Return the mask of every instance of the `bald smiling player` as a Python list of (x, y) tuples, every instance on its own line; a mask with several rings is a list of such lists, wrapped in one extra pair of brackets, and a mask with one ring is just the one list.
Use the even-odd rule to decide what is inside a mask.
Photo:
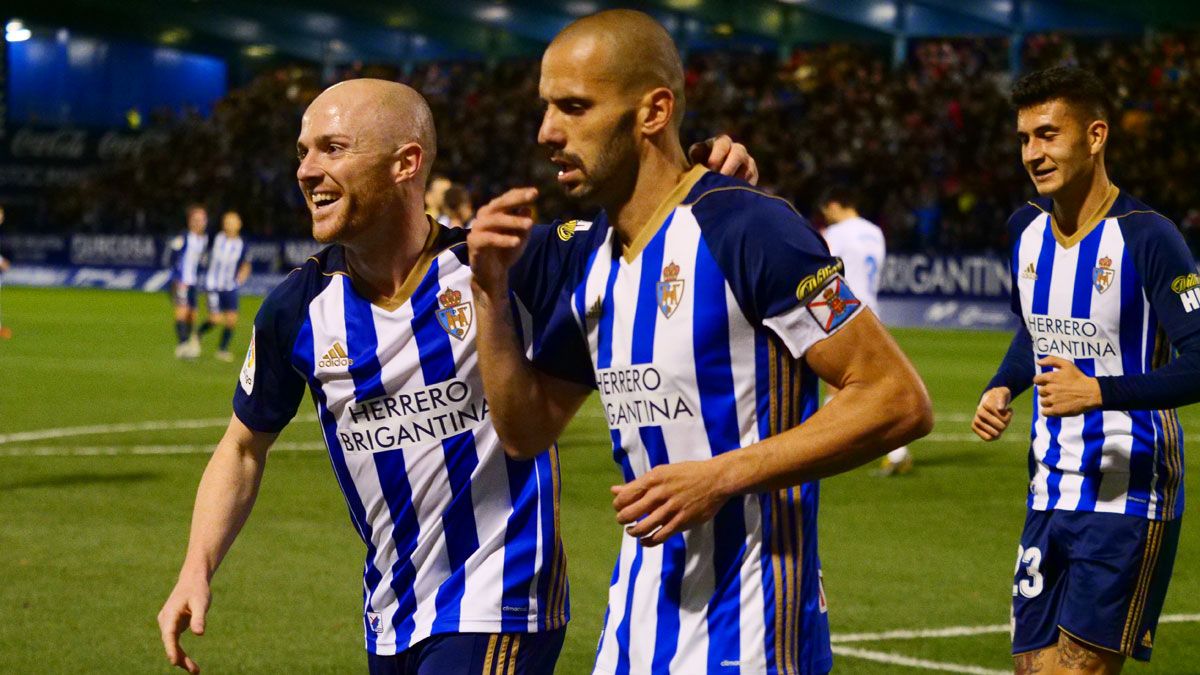
[[(476, 362), (471, 273), (466, 264), (465, 231), (441, 227), (426, 217), (422, 199), (436, 147), (433, 119), (424, 98), (407, 86), (379, 80), (352, 80), (327, 89), (306, 109), (298, 141), (298, 181), (311, 212), (314, 239), (330, 245), (293, 272), (262, 304), (233, 400), (234, 413), (198, 487), (187, 553), (177, 583), (157, 618), (169, 661), (194, 673), (200, 669), (179, 643), (184, 629), (203, 635), (211, 597), (210, 580), (252, 509), (271, 444), (296, 413), (306, 387), (311, 390), (334, 472), (355, 528), (366, 546), (362, 622), (371, 673), (550, 673), (561, 649), (568, 612), (565, 560), (557, 523), (558, 471), (554, 447), (533, 463), (507, 459), (490, 423)], [(535, 290), (519, 270), (512, 281), (522, 303), (538, 312), (554, 297), (545, 285)], [(714, 164), (728, 160), (730, 171), (748, 168), (745, 150), (722, 137), (712, 144)]]
[[(479, 312), (479, 356), (496, 429), (511, 456), (540, 457), (594, 388), (598, 388), (625, 483), (612, 489), (617, 520), (624, 528), (594, 673), (750, 674), (823, 673), (833, 667), (816, 544), (817, 479), (850, 469), (927, 433), (933, 423), (929, 400), (919, 376), (871, 311), (854, 297), (819, 235), (783, 200), (699, 167), (689, 169), (678, 135), (684, 109), (681, 61), (667, 32), (644, 13), (616, 9), (578, 20), (556, 37), (543, 56), (539, 94), (547, 105), (538, 140), (552, 149), (568, 196), (603, 209), (595, 221), (569, 227), (570, 246), (550, 284), (565, 288), (550, 317), (533, 314), (531, 325), (547, 325), (529, 360), (512, 320), (511, 269), (526, 246), (536, 256), (545, 246), (521, 212), (535, 191), (513, 190), (479, 211), (469, 238)], [(817, 410), (818, 377), (842, 389), (829, 405)]]

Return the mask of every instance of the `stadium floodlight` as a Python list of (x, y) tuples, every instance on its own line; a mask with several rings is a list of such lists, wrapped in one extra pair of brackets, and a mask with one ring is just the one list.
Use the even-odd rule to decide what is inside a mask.
[(492, 5), (478, 9), (475, 13), (476, 18), (482, 21), (493, 23), (498, 23), (508, 20), (511, 16), (511, 12), (508, 8), (501, 5)]
[(583, 16), (593, 14), (599, 11), (600, 8), (598, 3), (591, 0), (574, 0), (564, 5), (567, 12), (575, 16)]
[(22, 42), (30, 39), (32, 35), (31, 30), (26, 27), (20, 19), (12, 19), (5, 25), (5, 37), (6, 41), (11, 43)]

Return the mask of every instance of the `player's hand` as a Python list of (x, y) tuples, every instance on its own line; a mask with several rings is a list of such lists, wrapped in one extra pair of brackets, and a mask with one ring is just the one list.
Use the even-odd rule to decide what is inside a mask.
[(517, 188), (508, 191), (481, 207), (475, 215), (468, 238), (470, 263), (476, 282), (484, 292), (490, 294), (507, 292), (508, 272), (524, 250), (534, 223), (529, 214), (538, 194), (537, 188)]
[(1102, 401), (1098, 381), (1094, 378), (1085, 375), (1071, 362), (1058, 357), (1047, 356), (1037, 361), (1037, 365), (1051, 368), (1050, 371), (1036, 375), (1033, 381), (1039, 388), (1039, 402), (1042, 415), (1052, 417), (1063, 417), (1076, 415), (1100, 408)]
[(190, 630), (194, 635), (204, 635), (207, 610), (211, 601), (210, 585), (204, 580), (186, 580), (181, 577), (159, 613), (157, 618), (168, 662), (193, 674), (201, 672), (198, 664), (185, 652), (180, 644), (180, 637), (184, 630)]
[(973, 431), (985, 441), (993, 441), (999, 438), (1012, 420), (1013, 412), (1011, 408), (1011, 393), (1008, 387), (995, 387), (985, 392), (977, 408), (971, 427)]
[(727, 135), (721, 135), (693, 145), (688, 150), (689, 159), (695, 164), (702, 164), (711, 170), (716, 171), (724, 175), (736, 177), (754, 185), (758, 184), (759, 174), (755, 160), (743, 144), (735, 142)]
[(719, 492), (719, 481), (714, 473), (717, 467), (712, 461), (691, 461), (658, 466), (629, 483), (611, 488), (618, 523), (626, 526), (626, 532), (631, 536), (639, 538), (644, 546), (660, 545), (673, 535), (712, 519), (730, 496)]

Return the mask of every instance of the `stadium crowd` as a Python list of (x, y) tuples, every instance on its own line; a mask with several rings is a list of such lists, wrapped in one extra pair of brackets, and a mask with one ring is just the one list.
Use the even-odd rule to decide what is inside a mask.
[[(709, 52), (689, 55), (686, 66), (688, 115), (683, 136), (691, 142), (724, 131), (745, 142), (758, 159), (764, 186), (810, 212), (820, 191), (831, 183), (852, 183), (866, 198), (861, 210), (885, 229), (891, 250), (994, 250), (1004, 246), (1004, 220), (1029, 194), (1006, 96), (1011, 81), (1006, 40), (940, 40), (915, 43), (904, 66), (892, 69), (887, 55), (864, 47), (841, 45), (799, 50), (783, 61), (772, 54)], [(166, 232), (180, 228), (182, 205), (193, 198), (212, 199), (215, 207), (241, 210), (254, 236), (303, 236), (309, 226), (295, 181), (294, 141), (300, 113), (322, 87), (313, 69), (290, 67), (265, 74), (220, 101), (211, 117), (156, 118), (151, 124), (164, 138), (137, 157), (103, 168), (79, 188), (55, 197), (43, 219), (47, 228)], [(1200, 74), (1200, 35), (1165, 34), (1139, 42), (1074, 38), (1054, 34), (1027, 37), (1022, 56), (1027, 69), (1068, 62), (1092, 69), (1112, 86), (1114, 139), (1108, 154), (1116, 182), (1155, 204), (1182, 226), (1195, 250), (1200, 250), (1200, 211), (1189, 182), (1200, 167), (1200, 154), (1185, 139), (1200, 138), (1200, 90), (1192, 79)], [(434, 170), (465, 186), (476, 204), (520, 183), (544, 186), (543, 211), (559, 214), (566, 208), (555, 196), (552, 165), (533, 149), (541, 112), (537, 97), (537, 62), (514, 61), (488, 66), (479, 63), (427, 64), (405, 74), (388, 68), (358, 67), (343, 73), (344, 77), (373, 76), (406, 81), (427, 96), (438, 124), (439, 150)]]

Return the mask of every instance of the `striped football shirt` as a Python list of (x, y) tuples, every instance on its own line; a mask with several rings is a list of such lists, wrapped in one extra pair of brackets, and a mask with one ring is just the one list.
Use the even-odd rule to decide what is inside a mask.
[[(705, 459), (752, 444), (801, 424), (818, 406), (818, 380), (802, 360), (808, 349), (858, 317), (862, 306), (844, 282), (839, 264), (816, 233), (787, 201), (764, 194), (742, 182), (697, 168), (690, 172), (625, 252), (603, 213), (592, 223), (575, 225), (574, 236), (588, 242), (565, 264), (565, 295), (534, 363), (549, 373), (597, 387), (609, 426), (614, 458), (628, 482), (661, 464)], [(650, 549), (623, 532), (595, 663), (595, 673), (827, 673), (832, 662), (817, 546), (818, 482), (782, 490), (733, 498), (711, 520)]]
[(172, 281), (188, 286), (196, 286), (200, 280), (200, 269), (208, 244), (209, 238), (207, 234), (199, 234), (189, 231), (172, 240), (171, 244), (170, 263)]
[(205, 288), (209, 291), (221, 292), (238, 290), (239, 286), (237, 279), (238, 271), (245, 259), (245, 246), (244, 241), (241, 237), (229, 238), (222, 231), (215, 235), (209, 254), (205, 281)]
[[(1039, 199), (1018, 210), (1009, 221), (1012, 242), (1013, 310), (1020, 316), (1032, 339), (1032, 360), (1051, 355), (1073, 362), (1084, 374), (1092, 377), (1139, 375), (1164, 365), (1171, 357), (1170, 332), (1182, 335), (1200, 329), (1200, 304), (1189, 295), (1188, 279), (1196, 280), (1194, 263), (1181, 235), (1171, 222), (1131, 197), (1119, 193), (1103, 218), (1066, 238), (1052, 221), (1050, 199)], [(1183, 513), (1183, 434), (1175, 410), (1097, 410), (1070, 417), (1041, 416), (1035, 386), (1031, 437), (1029, 508), (1117, 513), (1170, 521)]]
[[(370, 304), (351, 283), (342, 246), (328, 247), (291, 274), (265, 301), (256, 319), (250, 348), (234, 397), (234, 412), (249, 428), (264, 432), (280, 431), (293, 416), (306, 388), (310, 389), (336, 479), (344, 495), (352, 523), (365, 544), (362, 617), (368, 652), (384, 655), (400, 652), (431, 635), (449, 633), (536, 632), (561, 628), (569, 618), (565, 561), (558, 525), (559, 461), (555, 447), (528, 463), (507, 458), (490, 421), (475, 350), (474, 305), (464, 232), (431, 224), (431, 234), (421, 258), (403, 286), (404, 303), (392, 311)], [(537, 307), (537, 300), (526, 297), (523, 305)]]

